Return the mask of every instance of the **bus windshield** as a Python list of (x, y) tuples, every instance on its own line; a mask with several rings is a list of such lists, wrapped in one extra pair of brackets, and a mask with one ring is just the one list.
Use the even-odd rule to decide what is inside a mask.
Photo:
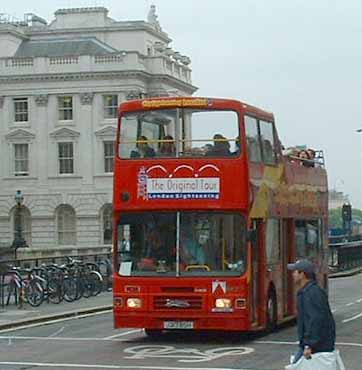
[(243, 216), (235, 213), (177, 212), (145, 212), (143, 213), (126, 213), (121, 216), (117, 231), (117, 253), (119, 274), (127, 276), (153, 275), (176, 276), (180, 275), (213, 276), (240, 276), (246, 270), (246, 224)]
[(205, 156), (218, 157), (229, 157), (238, 156), (240, 152), (238, 114), (233, 111), (182, 109), (177, 108), (160, 110), (126, 113), (121, 117), (119, 150), (118, 154), (121, 159), (131, 158), (135, 159), (140, 158), (169, 157), (201, 157)]

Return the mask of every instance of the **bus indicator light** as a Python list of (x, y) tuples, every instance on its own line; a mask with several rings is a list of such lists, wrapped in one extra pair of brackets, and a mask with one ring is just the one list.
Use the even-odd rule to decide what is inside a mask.
[(246, 309), (246, 299), (243, 298), (239, 298), (235, 300), (235, 308), (238, 309)]

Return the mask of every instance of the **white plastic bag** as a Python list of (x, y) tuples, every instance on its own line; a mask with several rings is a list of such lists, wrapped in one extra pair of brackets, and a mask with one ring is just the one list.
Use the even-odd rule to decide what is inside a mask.
[(297, 363), (288, 365), (284, 368), (287, 370), (345, 370), (345, 368), (341, 358), (338, 350), (331, 352), (322, 352), (313, 354), (311, 359), (307, 359), (303, 356)]

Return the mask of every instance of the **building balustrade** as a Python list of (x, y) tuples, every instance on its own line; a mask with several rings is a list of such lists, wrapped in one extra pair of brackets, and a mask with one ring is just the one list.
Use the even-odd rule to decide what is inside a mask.
[[(112, 72), (117, 71), (137, 70), (155, 74), (166, 74), (191, 84), (191, 71), (187, 65), (183, 64), (179, 61), (172, 59), (166, 55), (146, 56), (142, 55), (137, 52), (126, 52), (114, 55), (78, 56), (70, 56), (26, 58), (0, 58), (0, 75), (6, 76), (17, 75), (17, 77), (31, 73), (33, 76), (46, 74), (77, 73), (108, 72), (112, 67)], [(116, 65), (115, 70), (111, 65)]]

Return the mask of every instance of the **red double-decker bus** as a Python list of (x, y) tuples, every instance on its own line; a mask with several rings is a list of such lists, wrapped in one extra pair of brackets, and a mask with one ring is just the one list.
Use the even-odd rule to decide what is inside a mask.
[(308, 258), (315, 263), (321, 285), (327, 286), (326, 254), (327, 250), (327, 177), (322, 161), (307, 162), (283, 154), (272, 114), (235, 100), (178, 97), (150, 99), (126, 102), (120, 106), (114, 173), (114, 322), (116, 328), (143, 328), (150, 335), (173, 329), (248, 331), (275, 328), (277, 324), (295, 317), (295, 295), (291, 275), (286, 269), (287, 263), (299, 258)]

